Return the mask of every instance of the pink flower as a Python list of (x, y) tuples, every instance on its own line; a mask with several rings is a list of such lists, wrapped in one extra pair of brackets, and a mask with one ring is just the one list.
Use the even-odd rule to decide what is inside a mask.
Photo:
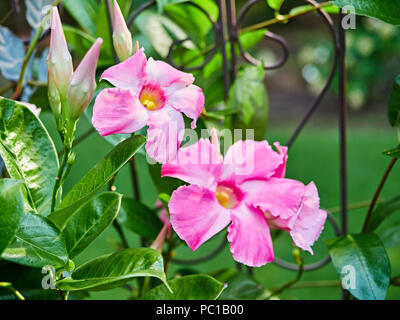
[(155, 160), (164, 163), (174, 159), (181, 144), (184, 133), (184, 122), (182, 113), (192, 119), (192, 128), (194, 128), (196, 121), (200, 114), (204, 105), (204, 96), (201, 89), (193, 84), (194, 80), (192, 75), (177, 70), (162, 61), (156, 61), (151, 58), (147, 60), (142, 48), (131, 57), (123, 62), (108, 69), (103, 74), (101, 79), (106, 79), (117, 88), (105, 89), (99, 94), (94, 104), (92, 123), (102, 136), (118, 133), (133, 133), (148, 125), (148, 131), (146, 151)]
[(249, 266), (261, 266), (274, 260), (273, 247), (269, 228), (279, 228), (289, 231), (296, 245), (312, 253), (311, 246), (319, 237), (328, 213), (319, 209), (318, 193), (313, 182), (307, 186), (300, 182), (284, 178), (288, 149), (275, 143), (278, 152), (274, 151), (266, 141), (258, 142), (249, 140), (237, 142), (229, 148), (224, 160), (220, 154), (218, 145), (211, 144), (208, 139), (201, 139), (198, 143), (179, 150), (175, 163), (162, 165), (162, 176), (178, 177), (191, 185), (178, 188), (173, 194), (169, 203), (171, 224), (176, 232), (188, 245), (193, 250), (229, 225), (228, 230), (228, 239), (231, 244), (230, 249), (235, 260)]

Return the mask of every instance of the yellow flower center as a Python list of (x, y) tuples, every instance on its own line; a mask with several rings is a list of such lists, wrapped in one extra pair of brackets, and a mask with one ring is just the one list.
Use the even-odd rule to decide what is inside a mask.
[(148, 94), (142, 94), (140, 98), (140, 101), (144, 107), (146, 107), (148, 110), (153, 111), (159, 109), (158, 105), (157, 107), (156, 99), (150, 95)]
[(234, 207), (238, 204), (239, 200), (238, 200), (234, 190), (232, 188), (225, 186), (221, 186), (221, 185), (217, 187), (216, 196), (217, 199), (221, 206), (222, 206), (227, 209), (230, 209)]
[(159, 86), (150, 84), (146, 84), (141, 91), (139, 99), (142, 105), (146, 108), (151, 111), (154, 111), (162, 108), (165, 104), (165, 97), (163, 92)]

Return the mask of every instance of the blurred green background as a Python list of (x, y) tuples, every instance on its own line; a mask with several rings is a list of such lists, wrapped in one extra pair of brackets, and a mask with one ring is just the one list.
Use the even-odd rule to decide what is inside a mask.
[[(348, 127), (348, 201), (352, 203), (371, 199), (383, 173), (390, 160), (381, 152), (398, 144), (396, 131), (391, 129), (386, 118), (387, 105), (394, 77), (400, 71), (400, 34), (398, 28), (367, 18), (357, 18), (357, 29), (347, 31), (347, 38), (349, 118)], [(273, 31), (285, 37), (289, 41), (291, 54), (289, 61), (283, 68), (265, 73), (270, 102), (269, 119), (266, 138), (270, 143), (277, 141), (285, 144), (304, 113), (324, 83), (329, 72), (333, 54), (332, 45), (318, 15), (308, 15), (287, 24), (274, 27)], [(325, 209), (335, 208), (340, 204), (339, 193), (339, 148), (337, 82), (335, 81), (310, 122), (290, 149), (287, 176), (307, 183), (314, 180), (318, 188), (321, 200), (321, 206)], [(95, 132), (76, 147), (77, 159), (65, 187), (65, 193), (96, 163), (113, 147)], [(285, 270), (272, 264), (254, 270), (255, 278), (267, 288), (280, 286), (296, 276), (295, 272)], [(76, 259), (78, 265), (88, 259), (114, 251), (118, 236), (114, 229), (110, 228)], [(323, 287), (318, 288), (289, 289), (283, 293), (282, 298), (293, 299), (341, 299), (340, 287)], [(144, 155), (137, 155), (137, 161), (141, 196), (144, 203), (153, 207), (158, 197), (150, 176)], [(236, 266), (227, 246), (222, 253), (210, 261), (189, 267), (200, 272), (212, 272), (225, 268)], [(177, 251), (177, 258), (188, 259), (204, 256), (217, 246), (226, 235), (224, 231), (194, 252), (182, 245)], [(327, 249), (322, 240), (334, 237), (333, 227), (328, 222), (320, 239), (314, 246), (315, 256), (304, 253), (306, 264), (318, 261), (327, 256)], [(267, 64), (276, 60), (280, 54), (279, 48), (267, 41), (263, 40), (250, 52)], [(273, 17), (272, 13), (261, 0), (247, 15), (244, 25), (250, 25)], [(318, 270), (305, 273), (301, 281), (325, 281), (339, 279), (330, 264)], [(274, 241), (275, 255), (292, 263), (292, 244), (288, 236), (284, 234)], [(385, 199), (399, 195), (400, 167), (395, 167), (381, 195)], [(29, 37), (29, 29), (22, 14), (8, 19), (4, 24), (20, 37)], [(117, 177), (117, 191), (132, 197), (133, 193), (129, 168), (124, 168)], [(349, 232), (360, 232), (367, 208), (349, 211)], [(91, 293), (90, 299), (120, 299), (129, 297), (129, 292), (122, 288), (109, 291)], [(393, 276), (400, 274), (400, 247), (388, 247)], [(60, 150), (61, 146), (51, 113), (42, 112), (41, 117)], [(78, 135), (84, 134), (92, 125), (83, 116), (78, 126)], [(132, 246), (139, 246), (139, 238), (127, 230), (123, 230)], [(390, 287), (388, 299), (400, 299), (400, 287)], [(393, 215), (379, 229), (400, 221), (400, 216)], [(0, 13), (7, 12), (10, 4), (4, 0), (0, 4)], [(63, 21), (72, 25), (76, 25), (71, 16), (64, 12)], [(182, 266), (172, 265), (169, 276), (182, 271)], [(287, 1), (286, 7), (303, 1)], [(141, 1), (133, 1), (133, 7), (138, 6)], [(238, 8), (245, 2), (237, 1)], [(339, 223), (341, 215), (335, 214)], [(0, 78), (0, 84), (6, 81)], [(205, 95), (212, 94), (205, 90)]]

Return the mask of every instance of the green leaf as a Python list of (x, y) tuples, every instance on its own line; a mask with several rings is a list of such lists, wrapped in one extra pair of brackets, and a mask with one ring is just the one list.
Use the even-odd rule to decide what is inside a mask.
[(94, 36), (96, 35), (96, 28), (95, 23), (96, 19), (99, 9), (99, 3), (95, 0), (64, 0), (63, 5), (71, 16), (75, 19), (84, 30)]
[(384, 245), (386, 249), (393, 247), (394, 247), (400, 244), (400, 223), (396, 223), (396, 224), (390, 226), (384, 229), (377, 231), (379, 237)]
[(116, 217), (120, 208), (122, 195), (114, 192), (105, 192), (87, 201), (83, 206), (79, 208), (65, 224), (61, 232), (61, 234), (65, 241), (67, 250), (70, 258), (73, 258), (83, 251), (87, 247), (109, 226)]
[(61, 266), (68, 268), (68, 264), (69, 260), (64, 241), (60, 236), (59, 231), (44, 217), (35, 214), (25, 213), (13, 240), (2, 254), (2, 258), (23, 265), (35, 267), (42, 267), (46, 265)]
[(400, 75), (398, 75), (395, 80), (394, 85), (393, 91), (390, 98), (389, 102), (388, 111), (388, 115), (390, 124), (394, 127), (398, 127), (400, 124)]
[(157, 5), (159, 14), (160, 13), (162, 13), (164, 9), (164, 7), (174, 4), (190, 1), (188, 0), (157, 0)]
[(400, 8), (400, 2), (391, 0), (335, 0), (331, 3), (342, 8), (346, 6), (353, 6), (357, 14), (360, 15), (372, 17), (377, 18), (385, 22), (395, 25), (400, 25), (400, 14), (399, 16)]
[(284, 1), (285, 0), (267, 0), (268, 5), (273, 9), (277, 11), (279, 11)]
[[(173, 43), (173, 41), (177, 39), (182, 40), (187, 38), (187, 33), (174, 22), (170, 19), (164, 15), (157, 13), (153, 11), (148, 10), (141, 13), (135, 20), (135, 24), (141, 33), (144, 34), (155, 50), (163, 58), (167, 57), (170, 48)], [(193, 49), (194, 45), (191, 41), (187, 41), (182, 45)]]
[(221, 293), (220, 299), (225, 300), (254, 300), (261, 296), (264, 292), (263, 286), (259, 283), (251, 276), (243, 273), (238, 273), (228, 279), (228, 284), (226, 289)]
[(388, 156), (396, 158), (400, 158), (400, 145), (396, 147), (385, 151), (382, 153)]
[[(175, 23), (185, 31), (198, 48), (204, 48), (207, 40), (207, 36), (210, 32), (212, 28), (212, 24), (208, 17), (197, 7), (189, 4), (184, 4), (182, 5), (170, 5), (163, 8), (165, 12), (171, 19)], [(218, 7), (214, 0), (193, 0), (190, 2), (194, 3), (207, 12), (213, 19), (217, 20), (218, 16)]]
[(189, 275), (172, 280), (168, 282), (173, 292), (172, 294), (163, 284), (148, 291), (141, 299), (146, 300), (216, 300), (220, 295), (224, 288), (224, 284), (207, 275)]
[(156, 238), (161, 229), (163, 225), (158, 217), (155, 212), (143, 204), (133, 199), (123, 197), (122, 202), (121, 209), (118, 215), (118, 222), (133, 232), (139, 235), (151, 240)]
[(135, 135), (125, 140), (114, 148), (97, 164), (73, 187), (62, 201), (58, 210), (50, 215), (49, 218), (57, 227), (61, 229), (65, 223), (75, 211), (105, 185), (132, 157), (145, 143), (145, 138), (139, 135)]
[(77, 268), (72, 274), (72, 278), (67, 278), (57, 282), (57, 287), (61, 290), (67, 291), (82, 290), (98, 291), (99, 290), (106, 290), (120, 286), (137, 277), (154, 277), (159, 279), (167, 285), (166, 277), (164, 271), (163, 260), (161, 254), (155, 250), (147, 248), (137, 248), (133, 249), (128, 249), (96, 258)]
[(385, 219), (392, 214), (400, 210), (400, 195), (389, 200), (379, 204), (373, 212), (373, 213), (367, 227), (366, 232), (373, 232), (384, 220)]
[(233, 116), (233, 128), (238, 129), (255, 129), (255, 140), (262, 140), (265, 138), (265, 134), (268, 116), (268, 110), (269, 106), (268, 99), (268, 95), (264, 84), (265, 72), (262, 64), (259, 66), (248, 66), (239, 72), (235, 82), (231, 88), (227, 105), (229, 109), (233, 109), (239, 112)]
[(347, 279), (345, 277), (349, 275), (346, 271), (345, 267), (352, 266), (355, 270), (355, 286), (349, 288), (350, 293), (356, 298), (360, 300), (381, 300), (385, 299), (390, 282), (391, 271), (388, 257), (385, 249), (381, 241), (374, 233), (369, 234), (347, 235), (327, 241), (327, 244), (333, 265), (342, 281)]
[(39, 119), (25, 106), (14, 101), (0, 97), (0, 155), (3, 159), (9, 174), (11, 178), (24, 181), (24, 196), (31, 209), (43, 215), (47, 215), (50, 211), (51, 200), (51, 196), (58, 169), (58, 159), (55, 147), (47, 131)]
[(0, 255), (7, 246), (14, 236), (16, 232), (20, 222), (24, 214), (24, 201), (22, 196), (21, 189), (22, 182), (11, 179), (2, 179), (0, 182), (0, 251)]

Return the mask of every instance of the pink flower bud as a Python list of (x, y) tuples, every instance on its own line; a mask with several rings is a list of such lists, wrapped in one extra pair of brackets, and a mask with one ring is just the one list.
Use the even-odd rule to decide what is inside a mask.
[(132, 36), (127, 26), (124, 18), (118, 4), (116, 0), (114, 0), (114, 7), (113, 30), (113, 41), (114, 47), (118, 56), (121, 61), (128, 59), (132, 54), (133, 44), (132, 40)]
[(53, 7), (52, 12), (51, 34), (49, 55), (47, 60), (49, 75), (49, 82), (52, 81), (55, 87), (59, 92), (61, 96), (66, 96), (70, 80), (73, 73), (73, 69), (72, 58), (68, 49), (57, 7)]
[(72, 77), (69, 85), (68, 94), (69, 116), (73, 119), (78, 119), (82, 112), (87, 107), (94, 95), (96, 88), (96, 79), (95, 81), (97, 63), (99, 58), (101, 46), (103, 42), (102, 38), (98, 38), (82, 60)]

